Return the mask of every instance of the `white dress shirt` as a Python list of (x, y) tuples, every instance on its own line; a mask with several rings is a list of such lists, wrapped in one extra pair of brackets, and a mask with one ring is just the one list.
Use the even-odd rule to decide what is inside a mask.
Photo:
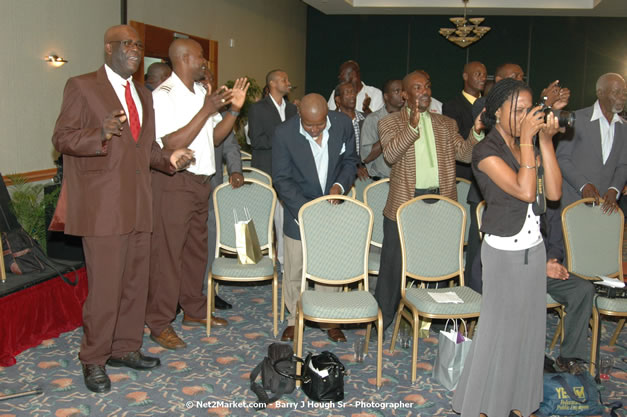
[(614, 140), (615, 125), (617, 122), (622, 124), (623, 122), (621, 118), (618, 114), (614, 114), (611, 123), (610, 123), (603, 114), (598, 99), (593, 106), (593, 112), (590, 121), (599, 120), (601, 140), (601, 144), (603, 163), (605, 164), (608, 158), (612, 148)]
[(138, 114), (140, 125), (142, 125), (143, 117), (143, 109), (141, 101), (132, 80), (132, 76), (125, 80), (105, 63), (105, 70), (107, 77), (113, 88), (123, 108), (128, 120), (128, 107), (126, 102), (125, 89), (127, 83), (130, 83), (131, 95), (134, 101)]
[[(163, 148), (163, 137), (187, 125), (203, 106), (206, 94), (206, 90), (198, 83), (194, 83), (194, 92), (190, 91), (174, 72), (171, 76), (153, 91), (153, 103), (155, 114), (155, 124), (157, 143)], [(216, 172), (213, 136), (214, 128), (223, 119), (219, 113), (213, 113), (208, 119), (188, 148), (194, 151), (196, 162), (186, 170), (198, 175), (212, 175)]]
[(327, 115), (325, 130), (320, 134), (322, 135), (321, 146), (315, 140), (303, 127), (301, 121), (300, 126), (300, 133), (306, 138), (309, 143), (313, 156), (321, 188), (322, 194), (324, 194), (327, 180), (329, 159), (328, 154), (328, 148), (329, 130), (331, 126), (331, 123)]
[(284, 122), (286, 117), (285, 114), (286, 106), (285, 99), (282, 99), (282, 104), (278, 105), (276, 101), (274, 99), (270, 93), (269, 96), (274, 105), (279, 113), (282, 122)]

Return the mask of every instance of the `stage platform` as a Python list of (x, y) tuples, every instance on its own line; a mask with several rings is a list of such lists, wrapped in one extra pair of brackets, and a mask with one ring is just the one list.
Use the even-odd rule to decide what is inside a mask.
[(64, 268), (59, 271), (72, 282), (78, 279), (77, 286), (68, 285), (55, 271), (47, 271), (42, 273), (23, 275), (7, 274), (7, 281), (0, 284), (0, 366), (5, 367), (14, 365), (16, 361), (15, 356), (27, 349), (38, 345), (44, 340), (56, 337), (65, 332), (70, 331), (82, 325), (82, 306), (88, 291), (86, 271), (82, 262), (74, 262), (62, 261), (67, 264), (71, 264), (75, 271), (70, 268)]

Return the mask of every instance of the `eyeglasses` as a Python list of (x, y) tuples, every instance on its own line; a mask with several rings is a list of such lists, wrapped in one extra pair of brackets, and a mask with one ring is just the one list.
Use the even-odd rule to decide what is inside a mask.
[(110, 41), (107, 43), (120, 43), (124, 48), (129, 49), (133, 46), (135, 46), (138, 50), (143, 51), (144, 49), (144, 45), (141, 41), (125, 40), (118, 40), (114, 41)]

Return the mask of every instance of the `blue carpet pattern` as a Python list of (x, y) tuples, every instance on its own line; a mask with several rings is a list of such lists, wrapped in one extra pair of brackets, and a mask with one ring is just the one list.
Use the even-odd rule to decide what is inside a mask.
[[(376, 344), (372, 345), (364, 363), (355, 363), (353, 357), (353, 341), (365, 335), (365, 328), (345, 329), (348, 343), (332, 343), (320, 329), (308, 327), (305, 332), (304, 352), (329, 350), (335, 353), (346, 366), (348, 374), (345, 378), (345, 399), (343, 403), (327, 404), (310, 402), (302, 391), (296, 390), (265, 410), (258, 411), (242, 407), (252, 405), (257, 399), (249, 388), (249, 373), (265, 355), (269, 344), (277, 340), (272, 337), (271, 304), (271, 287), (267, 285), (223, 286), (220, 295), (234, 304), (233, 310), (218, 313), (231, 323), (227, 328), (213, 328), (211, 337), (206, 337), (204, 328), (182, 326), (180, 314), (173, 326), (189, 347), (178, 351), (166, 351), (149, 339), (147, 328), (144, 340), (144, 352), (161, 358), (162, 366), (148, 373), (124, 368), (107, 368), (112, 381), (112, 391), (106, 394), (94, 394), (85, 388), (77, 355), (82, 335), (80, 328), (19, 354), (16, 366), (0, 369), (0, 394), (9, 394), (41, 387), (44, 394), (0, 402), (0, 417), (17, 416), (54, 416), (58, 417), (107, 416), (234, 416), (244, 415), (265, 416), (455, 416), (450, 407), (451, 394), (430, 376), (439, 341), (434, 333), (419, 342), (418, 383), (411, 385), (410, 351), (398, 347), (393, 354), (389, 350), (391, 328), (386, 334), (383, 359), (383, 386), (378, 392), (375, 385), (376, 367)], [(604, 401), (620, 400), (627, 405), (627, 330), (623, 330), (616, 346), (608, 347), (608, 341), (616, 325), (613, 321), (603, 320), (601, 355), (611, 355), (616, 361), (609, 381), (603, 383)], [(556, 317), (550, 313), (547, 317), (548, 328), (547, 347), (557, 323)], [(555, 359), (557, 351), (546, 352)], [(280, 333), (286, 324), (280, 325)]]

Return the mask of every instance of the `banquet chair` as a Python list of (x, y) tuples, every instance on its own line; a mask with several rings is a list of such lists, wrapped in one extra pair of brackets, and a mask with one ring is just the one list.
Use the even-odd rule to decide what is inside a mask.
[[(382, 314), (374, 297), (368, 290), (368, 249), (371, 237), (373, 220), (371, 211), (365, 204), (345, 196), (327, 195), (304, 204), (299, 211), (299, 223), (303, 252), (303, 268), (300, 297), (297, 303), (294, 344), (297, 357), (302, 357), (304, 326), (304, 320), (320, 323), (367, 323), (364, 351), (367, 355), (372, 322), (377, 326), (377, 362), (376, 385), (378, 389), (382, 383), (382, 341), (383, 323)], [(363, 283), (364, 290), (358, 290), (331, 292), (308, 289), (308, 280), (320, 284), (342, 287), (359, 282)], [(332, 199), (343, 200), (338, 204), (329, 204)], [(300, 364), (297, 364), (297, 374), (300, 374)]]
[[(272, 281), (272, 297), (273, 331), (274, 336), (278, 334), (277, 319), (277, 303), (278, 283), (276, 267), (276, 254), (273, 247), (273, 216), (277, 200), (275, 191), (268, 185), (252, 178), (245, 178), (244, 183), (241, 187), (234, 189), (228, 183), (222, 184), (215, 189), (213, 199), (216, 216), (216, 248), (215, 257), (208, 275), (207, 336), (211, 330), (211, 314), (214, 310), (214, 289), (213, 280), (238, 282)], [(245, 220), (245, 208), (249, 213), (251, 218), (254, 222), (261, 250), (264, 256), (257, 264), (240, 264), (237, 257), (232, 255), (237, 253), (234, 222), (234, 212), (236, 212), (238, 220)]]
[[(608, 215), (602, 211), (602, 204), (593, 204), (594, 199), (586, 198), (575, 202), (564, 208), (562, 214), (562, 223), (567, 262), (567, 269), (572, 274), (588, 280), (596, 280), (597, 275), (606, 276), (623, 280), (623, 271), (622, 254), (624, 234), (624, 214), (620, 209)], [(627, 314), (627, 299), (595, 296), (592, 315), (592, 333), (590, 367), (590, 373), (594, 376), (596, 364), (601, 315), (619, 317), (616, 329), (610, 341), (610, 346), (615, 343), (624, 325)]]
[(368, 261), (368, 271), (370, 275), (379, 275), (379, 270), (381, 249), (383, 240), (383, 210), (387, 201), (389, 189), (389, 178), (385, 178), (371, 184), (366, 187), (364, 191), (364, 202), (373, 212), (374, 219), (372, 236), (370, 244), (370, 249)]
[[(396, 317), (390, 350), (393, 352), (401, 321), (404, 316), (410, 323), (413, 331), (413, 340), (411, 365), (412, 373), (412, 383), (416, 382), (416, 368), (419, 337), (419, 323), (421, 318), (436, 319), (459, 319), (479, 317), (481, 295), (464, 285), (463, 250), (466, 212), (460, 204), (446, 197), (438, 195), (424, 195), (413, 199), (401, 205), (397, 212), (397, 222), (401, 246), (402, 258), (401, 298)], [(407, 279), (417, 280), (423, 283), (447, 281), (459, 277), (459, 285), (434, 288), (406, 287)], [(464, 303), (454, 304), (436, 302), (429, 293), (443, 293), (454, 292)]]

